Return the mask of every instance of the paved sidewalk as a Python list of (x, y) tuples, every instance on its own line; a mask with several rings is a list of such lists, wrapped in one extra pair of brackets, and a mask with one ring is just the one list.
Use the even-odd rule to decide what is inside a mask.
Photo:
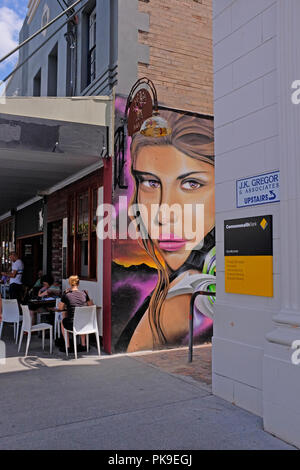
[[(0, 366), (0, 394), (2, 398), (0, 425), (0, 449), (79, 449), (134, 450), (147, 449), (151, 450), (224, 449), (293, 449), (289, 445), (264, 432), (260, 418), (212, 395), (209, 385), (186, 375), (189, 365), (180, 363), (180, 356), (185, 351), (151, 353), (131, 355), (103, 356), (99, 360), (93, 349), (90, 355), (80, 355), (78, 361), (71, 359), (67, 360), (63, 354), (51, 356), (46, 351), (38, 357), (34, 355), (38, 350), (39, 341), (33, 341), (30, 357), (9, 357), (6, 366)], [(169, 359), (159, 359), (165, 365), (158, 367), (159, 356), (165, 357), (169, 355)], [(15, 351), (15, 346), (11, 344), (7, 350)], [(204, 356), (204, 352), (199, 347), (199, 354)], [(195, 359), (194, 366), (194, 375), (197, 368)], [(173, 366), (170, 358), (173, 354)]]
[(212, 348), (211, 343), (193, 347), (193, 359), (192, 363), (188, 363), (188, 348), (186, 347), (148, 353), (143, 353), (135, 358), (157, 367), (166, 372), (190, 377), (198, 381), (203, 382), (208, 385), (211, 385), (212, 379), (212, 371), (211, 362), (212, 358), (211, 349)]

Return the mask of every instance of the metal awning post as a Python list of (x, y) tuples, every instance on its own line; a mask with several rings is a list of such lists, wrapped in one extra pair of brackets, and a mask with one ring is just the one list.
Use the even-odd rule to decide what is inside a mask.
[(210, 296), (215, 296), (216, 294), (215, 292), (203, 291), (196, 291), (192, 296), (190, 305), (189, 322), (189, 345), (188, 362), (192, 362), (193, 358), (193, 336), (194, 316), (194, 306), (195, 300), (199, 295)]

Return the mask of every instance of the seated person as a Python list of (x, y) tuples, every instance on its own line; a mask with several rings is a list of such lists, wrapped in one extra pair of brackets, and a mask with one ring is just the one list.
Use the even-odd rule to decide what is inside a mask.
[(0, 281), (1, 284), (7, 284), (7, 282), (9, 279), (9, 277), (5, 275), (2, 275)]
[[(49, 292), (50, 287), (53, 283), (53, 279), (45, 275), (41, 278), (42, 287), (39, 290), (37, 296), (40, 300), (47, 297), (50, 297), (51, 295)], [(30, 312), (32, 319), (32, 324), (35, 324), (35, 317), (34, 313), (47, 313), (48, 309), (46, 306), (46, 310), (45, 312), (45, 307), (35, 306), (32, 304), (30, 304)]]
[(40, 270), (38, 273), (38, 277), (34, 284), (30, 290), (29, 293), (29, 297), (36, 297), (37, 295), (39, 290), (41, 289), (42, 285), (43, 271)]
[[(75, 307), (87, 306), (88, 305), (93, 305), (93, 301), (89, 297), (87, 291), (80, 291), (78, 287), (79, 285), (79, 277), (74, 275), (69, 277), (68, 282), (69, 282), (70, 288), (65, 291), (61, 299), (61, 303), (57, 306), (60, 311), (64, 311), (63, 316), (63, 320), (61, 324), (61, 328), (63, 337), (64, 339), (65, 331), (64, 327), (68, 330), (73, 330), (73, 326), (74, 316)], [(78, 352), (85, 350), (86, 346), (86, 340), (85, 335), (81, 335), (81, 347), (80, 344), (77, 348)], [(69, 336), (67, 333), (67, 346), (69, 351), (73, 353), (73, 349), (70, 349)], [(60, 351), (65, 352), (65, 347), (60, 347)]]
[(48, 293), (50, 297), (55, 297), (59, 298), (61, 294), (61, 290), (60, 283), (56, 278), (54, 281), (48, 289)]
[(34, 285), (33, 284), (33, 288), (39, 288), (39, 290), (42, 286), (42, 279), (44, 276), (43, 277), (43, 272), (44, 271), (40, 270), (38, 272), (38, 278)]
[(41, 281), (42, 286), (39, 290), (38, 292), (38, 296), (39, 298), (48, 297), (50, 296), (48, 292), (49, 288), (50, 290), (50, 285), (52, 285), (53, 281), (52, 279), (45, 275), (46, 276), (42, 276)]

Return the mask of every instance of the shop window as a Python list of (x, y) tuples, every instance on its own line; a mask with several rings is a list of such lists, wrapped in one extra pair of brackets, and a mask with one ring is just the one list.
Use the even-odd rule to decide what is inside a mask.
[(68, 218), (69, 225), (68, 228), (68, 235), (69, 233), (68, 242), (68, 257), (67, 255), (68, 263), (68, 274), (69, 276), (75, 273), (75, 222), (76, 216), (75, 212), (76, 208), (75, 201), (74, 197), (70, 197), (69, 203)]
[(97, 277), (96, 273), (97, 249), (97, 239), (96, 232), (97, 218), (96, 214), (98, 201), (98, 190), (97, 188), (92, 191), (92, 220), (91, 233), (90, 252), (90, 256), (92, 261), (91, 263), (90, 270), (91, 268), (90, 274), (92, 278), (96, 278)]
[(10, 220), (0, 224), (0, 257), (1, 271), (9, 271), (10, 262), (9, 261), (9, 254), (14, 248), (14, 239), (13, 222), (14, 221)]
[(82, 192), (71, 196), (69, 202), (69, 216), (68, 259), (68, 275), (76, 274), (82, 279), (96, 280), (97, 252), (96, 221), (97, 197), (97, 188), (90, 188)]
[(78, 197), (78, 225), (77, 232), (79, 248), (79, 268), (80, 266), (79, 274), (81, 277), (88, 278), (89, 276), (88, 264), (89, 230), (89, 192), (87, 191)]

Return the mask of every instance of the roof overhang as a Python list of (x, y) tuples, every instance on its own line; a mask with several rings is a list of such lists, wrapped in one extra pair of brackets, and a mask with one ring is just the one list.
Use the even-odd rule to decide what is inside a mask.
[(113, 125), (114, 107), (113, 98), (106, 97), (47, 98), (9, 97), (0, 106), (0, 216), (17, 207), (63, 181), (92, 167), (102, 161), (101, 154), (103, 146), (112, 156), (113, 150)]
[(5, 114), (10, 115), (69, 122), (99, 126), (105, 126), (109, 127), (112, 120), (113, 107), (112, 107), (113, 97), (108, 96), (68, 97), (21, 97), (2, 97), (0, 101), (0, 114)]

